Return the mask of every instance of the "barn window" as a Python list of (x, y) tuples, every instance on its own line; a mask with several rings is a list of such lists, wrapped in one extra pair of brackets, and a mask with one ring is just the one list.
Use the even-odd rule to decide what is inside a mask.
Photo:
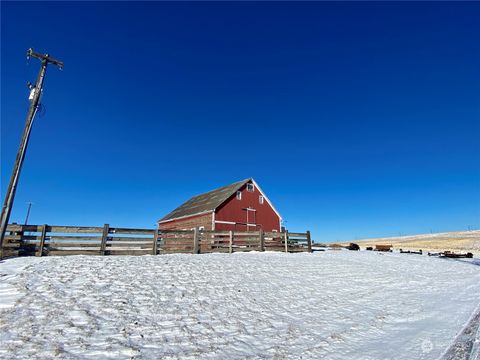
[(263, 204), (264, 202), (264, 198), (261, 194), (259, 197), (259, 204)]
[(248, 183), (247, 186), (247, 191), (250, 192), (254, 192), (254, 185), (252, 183)]
[(242, 195), (241, 191), (237, 191), (236, 194), (236, 198), (237, 200), (241, 200), (242, 196)]

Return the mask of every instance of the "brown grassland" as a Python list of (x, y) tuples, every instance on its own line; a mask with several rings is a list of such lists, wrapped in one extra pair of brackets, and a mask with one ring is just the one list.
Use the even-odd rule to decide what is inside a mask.
[(480, 257), (480, 230), (473, 231), (451, 232), (395, 237), (378, 238), (350, 241), (340, 243), (343, 245), (347, 245), (351, 242), (358, 244), (363, 248), (370, 246), (374, 246), (378, 244), (387, 245), (393, 245), (393, 249), (416, 250), (420, 250), (434, 252), (446, 251), (465, 252), (471, 252)]

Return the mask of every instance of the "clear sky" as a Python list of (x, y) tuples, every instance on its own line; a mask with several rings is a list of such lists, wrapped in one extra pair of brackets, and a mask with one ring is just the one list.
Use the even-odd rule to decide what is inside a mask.
[(49, 67), (43, 99), (45, 115), (36, 119), (10, 221), (24, 222), (28, 200), (34, 203), (29, 223), (153, 227), (155, 221), (193, 195), (249, 177), (255, 178), (282, 215), (291, 231), (311, 230), (315, 241), (321, 241), (480, 228), (480, 3), (343, 3), (252, 3), (151, 3), (57, 3), (1, 2), (1, 188), (3, 201), (28, 108), (26, 81), (34, 81), (40, 64), (37, 59), (25, 60), (29, 46), (65, 61), (64, 72)]

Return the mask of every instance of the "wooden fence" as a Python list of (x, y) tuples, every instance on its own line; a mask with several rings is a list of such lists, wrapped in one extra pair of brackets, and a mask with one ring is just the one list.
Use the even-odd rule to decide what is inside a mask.
[(229, 253), (245, 251), (260, 251), (311, 252), (311, 239), (309, 231), (303, 233), (250, 231), (246, 232), (189, 230), (182, 231), (176, 230), (164, 230), (121, 228), (110, 227), (107, 223), (102, 227), (35, 225), (25, 225), (9, 224), (2, 248), (2, 257), (28, 256), (77, 255), (133, 255), (185, 253), (209, 253), (218, 252)]

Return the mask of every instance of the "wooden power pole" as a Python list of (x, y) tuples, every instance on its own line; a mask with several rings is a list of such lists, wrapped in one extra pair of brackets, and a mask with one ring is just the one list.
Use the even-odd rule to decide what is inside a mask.
[(24, 225), (27, 225), (31, 209), (33, 203), (32, 202), (28, 202), (27, 205), (28, 205), (27, 212), (25, 220)]
[(63, 62), (57, 60), (46, 54), (35, 53), (31, 47), (27, 52), (27, 58), (33, 57), (39, 59), (41, 62), (41, 66), (34, 86), (30, 85), (30, 97), (29, 95), (30, 104), (23, 133), (17, 155), (8, 188), (5, 198), (1, 213), (0, 224), (0, 258), (3, 258), (3, 242), (11, 211), (22, 166), (24, 160), (32, 126), (34, 118), (38, 109), (40, 99), (43, 89), (43, 84), (48, 64), (53, 64), (57, 66), (61, 69), (63, 68)]

